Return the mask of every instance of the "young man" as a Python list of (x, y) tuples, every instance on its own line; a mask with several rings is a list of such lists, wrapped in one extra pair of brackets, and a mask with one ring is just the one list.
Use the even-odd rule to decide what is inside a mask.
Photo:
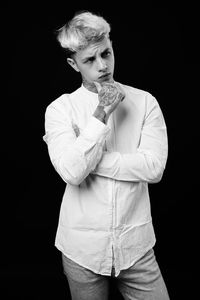
[(55, 244), (62, 253), (64, 270), (69, 283), (72, 299), (103, 300), (108, 299), (108, 276), (113, 276), (124, 299), (162, 300), (169, 299), (165, 285), (154, 254), (155, 237), (151, 217), (148, 184), (160, 181), (166, 164), (168, 147), (166, 127), (161, 110), (155, 98), (147, 92), (115, 82), (113, 78), (114, 68), (114, 57), (112, 45), (109, 37), (110, 25), (101, 17), (88, 12), (78, 14), (66, 25), (59, 30), (58, 39), (61, 45), (67, 52), (67, 61), (74, 70), (81, 73), (82, 81), (82, 86), (72, 93), (63, 95), (51, 103), (47, 108), (45, 118), (45, 128), (46, 132), (44, 139), (47, 144), (51, 161), (56, 170), (67, 184), (61, 207), (58, 227)]

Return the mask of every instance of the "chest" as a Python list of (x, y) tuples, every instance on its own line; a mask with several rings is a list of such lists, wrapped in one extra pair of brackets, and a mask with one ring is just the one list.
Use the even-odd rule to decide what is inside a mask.
[[(137, 148), (139, 144), (144, 118), (144, 114), (145, 114), (143, 105), (136, 103), (126, 98), (124, 100), (111, 115), (108, 121), (108, 125), (110, 128), (110, 132), (106, 140), (106, 146), (108, 151), (116, 151), (122, 153), (129, 153)], [(86, 126), (94, 112), (98, 104), (98, 101), (90, 101), (92, 102), (76, 103), (77, 102), (72, 103), (72, 123), (76, 125), (79, 129), (80, 133)]]
[(125, 99), (118, 107), (114, 112), (111, 117), (109, 121), (109, 125), (111, 129), (110, 134), (107, 138), (106, 143), (108, 151), (116, 151), (122, 153), (129, 153), (136, 150), (139, 144), (141, 135), (144, 118), (144, 111), (141, 106), (136, 105), (134, 102), (129, 101)]

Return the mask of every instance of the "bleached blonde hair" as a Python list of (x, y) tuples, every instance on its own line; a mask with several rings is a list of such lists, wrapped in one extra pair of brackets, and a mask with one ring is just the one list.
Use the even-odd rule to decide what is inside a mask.
[(110, 24), (102, 17), (87, 11), (79, 13), (75, 14), (72, 20), (59, 29), (58, 28), (58, 33), (57, 38), (61, 46), (62, 47), (67, 50), (68, 54), (73, 54), (80, 50), (85, 48), (91, 43), (97, 42), (102, 39), (106, 36), (109, 37), (110, 29), (111, 31)]

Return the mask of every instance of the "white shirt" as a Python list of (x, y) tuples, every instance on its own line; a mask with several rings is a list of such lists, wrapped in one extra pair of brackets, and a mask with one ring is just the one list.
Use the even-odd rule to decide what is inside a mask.
[(119, 275), (120, 271), (131, 266), (155, 244), (155, 236), (152, 221), (148, 188), (148, 183), (154, 183), (160, 181), (166, 164), (168, 148), (166, 126), (161, 110), (157, 101), (150, 93), (121, 84), (126, 96), (110, 117), (107, 125), (92, 116), (98, 103), (98, 95), (87, 90), (83, 85), (73, 93), (63, 95), (51, 103), (47, 108), (45, 116), (45, 134), (44, 139), (47, 143), (51, 161), (56, 170), (67, 184), (62, 201), (55, 243), (56, 247), (66, 256), (80, 265), (102, 275), (110, 275), (113, 267), (115, 268), (115, 276)]

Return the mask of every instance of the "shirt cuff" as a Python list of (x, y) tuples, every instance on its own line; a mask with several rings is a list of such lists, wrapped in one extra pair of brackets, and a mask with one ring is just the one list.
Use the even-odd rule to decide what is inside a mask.
[(85, 128), (82, 132), (82, 134), (84, 137), (85, 138), (93, 141), (97, 143), (102, 143), (103, 139), (104, 141), (105, 139), (108, 134), (110, 130), (110, 127), (99, 120), (95, 117), (92, 116), (91, 119)]

